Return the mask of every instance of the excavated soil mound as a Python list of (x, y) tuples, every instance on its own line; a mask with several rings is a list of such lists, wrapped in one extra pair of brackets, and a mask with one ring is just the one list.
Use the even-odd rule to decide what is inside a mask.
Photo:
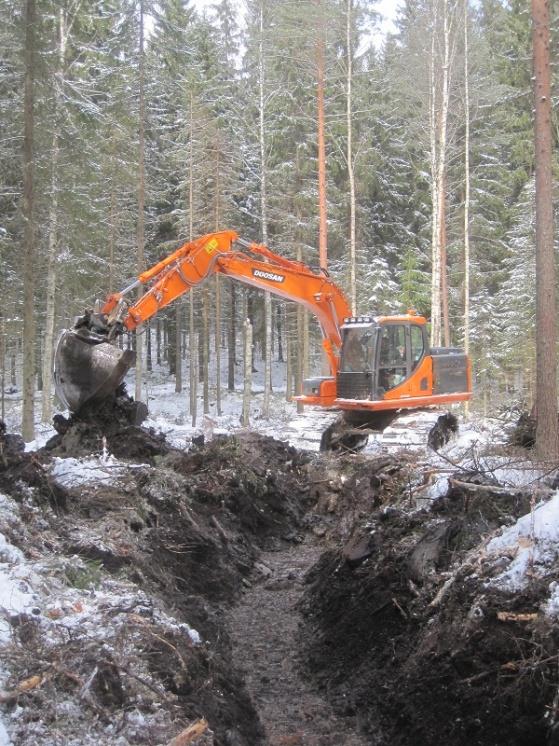
[(18, 435), (8, 433), (4, 422), (0, 419), (0, 491), (13, 495), (16, 500), (21, 501), (23, 496), (22, 486), (34, 489), (34, 499), (43, 503), (48, 503), (55, 508), (64, 508), (66, 504), (66, 490), (55, 482), (49, 475), (45, 465), (49, 461), (34, 453), (26, 453), (23, 439)]
[[(98, 588), (68, 608), (50, 610), (38, 606), (28, 618), (11, 618), (15, 646), (6, 656), (11, 674), (6, 687), (16, 687), (28, 679), (41, 682), (32, 692), (7, 702), (10, 712), (18, 705), (18, 723), (13, 740), (17, 746), (32, 742), (46, 746), (53, 726), (67, 743), (78, 743), (84, 708), (97, 724), (91, 731), (102, 743), (164, 743), (196, 717), (207, 717), (212, 733), (199, 742), (216, 746), (251, 746), (265, 742), (261, 723), (232, 659), (224, 609), (236, 600), (262, 548), (276, 549), (297, 543), (302, 531), (302, 520), (310, 496), (304, 480), (305, 458), (284, 444), (255, 434), (217, 438), (186, 453), (171, 449), (161, 436), (129, 424), (114, 406), (94, 414), (59, 422), (59, 435), (42, 451), (26, 456), (14, 439), (3, 438), (0, 488), (22, 503), (22, 524), (0, 525), (11, 543), (36, 558), (62, 564), (63, 584)], [(114, 483), (92, 482), (63, 488), (48, 474), (52, 455), (77, 456), (99, 452), (104, 436), (106, 449), (132, 461)], [(184, 627), (197, 629), (203, 642), (193, 644)], [(52, 492), (57, 496), (57, 512), (43, 499)], [(84, 614), (84, 620), (74, 633), (72, 617)], [(148, 599), (156, 599), (170, 617), (164, 617)], [(94, 622), (84, 608), (96, 604)], [(52, 624), (61, 617), (61, 625), (53, 631)]]
[(429, 508), (413, 511), (405, 510), (405, 492), (399, 506), (382, 508), (357, 522), (343, 550), (326, 552), (307, 577), (308, 586), (301, 607), (306, 620), (299, 646), (305, 665), (315, 681), (329, 691), (333, 701), (341, 711), (356, 715), (372, 744), (437, 746), (441, 744), (490, 746), (559, 743), (550, 726), (555, 720), (557, 683), (557, 631), (539, 610), (546, 592), (536, 581), (528, 591), (514, 594), (488, 587), (478, 545), (481, 536), (529, 510), (529, 499), (517, 493), (508, 494), (491, 484), (467, 484), (468, 475), (462, 474), (460, 490), (455, 486)]
[(172, 450), (166, 442), (164, 436), (154, 430), (138, 427), (146, 416), (147, 410), (142, 403), (134, 402), (126, 393), (123, 384), (114, 398), (110, 398), (102, 403), (86, 405), (76, 414), (72, 414), (67, 418), (57, 414), (52, 421), (57, 433), (46, 445), (45, 450), (57, 456), (81, 457), (106, 449), (117, 457), (140, 463), (154, 464), (156, 457), (167, 453)]

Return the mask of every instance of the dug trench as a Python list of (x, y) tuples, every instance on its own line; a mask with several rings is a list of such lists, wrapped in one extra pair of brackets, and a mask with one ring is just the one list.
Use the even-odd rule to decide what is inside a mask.
[[(17, 439), (1, 434), (0, 490), (19, 506), (20, 520), (0, 524), (7, 539), (38, 565), (68, 568), (62, 575), (77, 599), (71, 606), (40, 604), (31, 613), (9, 618), (13, 643), (5, 650), (4, 712), (14, 723), (10, 733), (13, 744), (178, 744), (189, 723), (204, 717), (209, 727), (195, 742), (207, 746), (411, 744), (555, 744), (557, 740), (557, 631), (539, 610), (545, 593), (541, 583), (518, 595), (489, 589), (480, 546), (488, 532), (530, 510), (527, 495), (508, 493), (467, 473), (439, 499), (419, 507), (414, 496), (427, 468), (409, 456), (305, 455), (281, 442), (249, 432), (198, 444), (186, 452), (173, 449), (160, 434), (130, 424), (128, 413), (117, 408), (58, 423), (59, 434), (37, 453), (24, 454)], [(52, 477), (53, 459), (87, 456), (104, 450), (131, 464), (116, 481), (65, 487)], [(36, 676), (41, 685), (21, 689)], [(84, 721), (92, 740), (84, 738)]]

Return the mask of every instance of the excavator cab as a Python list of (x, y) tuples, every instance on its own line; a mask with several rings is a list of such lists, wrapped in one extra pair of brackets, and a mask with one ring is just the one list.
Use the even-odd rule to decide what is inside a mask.
[(381, 317), (359, 316), (345, 319), (341, 328), (342, 344), (339, 369), (337, 375), (335, 405), (348, 409), (352, 408), (352, 402), (357, 402), (355, 407), (382, 410), (421, 406), (467, 400), (471, 394), (469, 361), (463, 351), (457, 348), (429, 348), (426, 319), (412, 312), (401, 316)]
[(348, 318), (342, 327), (342, 345), (340, 367), (337, 378), (338, 398), (369, 400), (383, 399), (387, 393), (401, 385), (409, 379), (423, 359), (428, 349), (425, 324), (411, 322), (397, 317), (393, 320), (377, 320), (370, 317)]

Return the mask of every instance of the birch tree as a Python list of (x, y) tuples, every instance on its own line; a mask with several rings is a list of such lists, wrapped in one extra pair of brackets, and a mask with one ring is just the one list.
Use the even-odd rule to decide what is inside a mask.
[(537, 415), (536, 450), (540, 459), (556, 460), (559, 455), (559, 436), (557, 402), (557, 387), (556, 274), (554, 250), (554, 233), (552, 179), (552, 152), (550, 34), (549, 0), (531, 0), (535, 115), (536, 233), (536, 411)]
[(35, 131), (34, 108), (36, 26), (37, 20), (35, 0), (25, 0), (25, 33), (24, 124), (23, 157), (23, 199), (22, 210), (24, 221), (24, 263), (23, 267), (24, 277), (23, 360), (23, 389), (22, 434), (25, 441), (31, 441), (34, 437), (35, 352), (34, 348), (35, 340), (35, 278), (36, 236), (34, 194), (34, 137)]
[[(145, 71), (144, 28), (144, 0), (139, 0), (139, 33), (138, 66), (139, 117), (138, 166), (138, 202), (137, 225), (137, 274), (143, 273), (145, 266), (144, 248), (145, 238), (145, 100)], [(143, 365), (143, 353), (141, 343), (136, 343), (135, 391), (135, 400), (140, 401), (142, 397)], [(143, 293), (142, 289), (138, 287), (138, 298)], [(136, 331), (137, 338), (141, 331), (141, 326)]]
[(52, 134), (50, 171), (51, 169), (50, 190), (50, 200), (48, 222), (46, 297), (44, 344), (42, 366), (42, 377), (43, 381), (41, 418), (43, 422), (50, 422), (52, 415), (52, 385), (53, 351), (56, 296), (56, 263), (58, 247), (58, 203), (59, 177), (58, 173), (60, 149), (58, 120), (62, 106), (66, 50), (68, 38), (75, 15), (79, 9), (79, 4), (74, 10), (74, 15), (68, 22), (65, 7), (59, 7), (57, 18), (57, 39), (56, 58), (57, 62), (54, 78), (54, 109), (53, 116), (54, 124)]

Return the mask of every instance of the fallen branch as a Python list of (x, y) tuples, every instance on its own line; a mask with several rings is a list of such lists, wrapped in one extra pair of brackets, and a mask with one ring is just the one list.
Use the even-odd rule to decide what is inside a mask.
[(0, 703), (6, 703), (18, 698), (21, 695), (37, 689), (49, 678), (43, 674), (38, 674), (23, 680), (12, 690), (8, 691), (0, 691)]
[(146, 630), (155, 638), (175, 652), (176, 655), (184, 671), (188, 671), (187, 667), (186, 662), (183, 657), (175, 646), (165, 639), (151, 630), (150, 629)]
[(178, 734), (172, 740), (168, 742), (167, 746), (186, 746), (192, 743), (202, 735), (204, 734), (208, 727), (208, 721), (202, 718), (196, 721)]
[(470, 560), (472, 556), (475, 556), (475, 550), (467, 557), (461, 565), (456, 568), (443, 584), (433, 599), (429, 604), (429, 608), (437, 608), (444, 599), (456, 581), (456, 579), (469, 570), (473, 569)]
[(229, 544), (230, 540), (225, 529), (221, 525), (215, 516), (212, 515), (210, 519), (210, 523), (217, 531), (219, 535), (225, 544)]
[(395, 597), (392, 597), (392, 602), (402, 615), (405, 620), (408, 620), (408, 615), (399, 603)]
[(164, 690), (159, 689), (148, 681), (142, 678), (125, 667), (119, 664), (119, 670), (130, 677), (134, 679), (139, 683), (149, 689), (164, 701), (169, 701), (169, 698)]
[(525, 492), (525, 488), (518, 487), (514, 488), (503, 487), (494, 485), (480, 485), (451, 478), (448, 479), (451, 486), (467, 490), (472, 492), (483, 493), (491, 493), (501, 495), (512, 496), (518, 494), (522, 494)]
[(497, 618), (499, 621), (510, 622), (529, 622), (534, 621), (538, 618), (538, 614), (536, 612), (528, 613), (517, 612), (499, 611), (497, 614)]

